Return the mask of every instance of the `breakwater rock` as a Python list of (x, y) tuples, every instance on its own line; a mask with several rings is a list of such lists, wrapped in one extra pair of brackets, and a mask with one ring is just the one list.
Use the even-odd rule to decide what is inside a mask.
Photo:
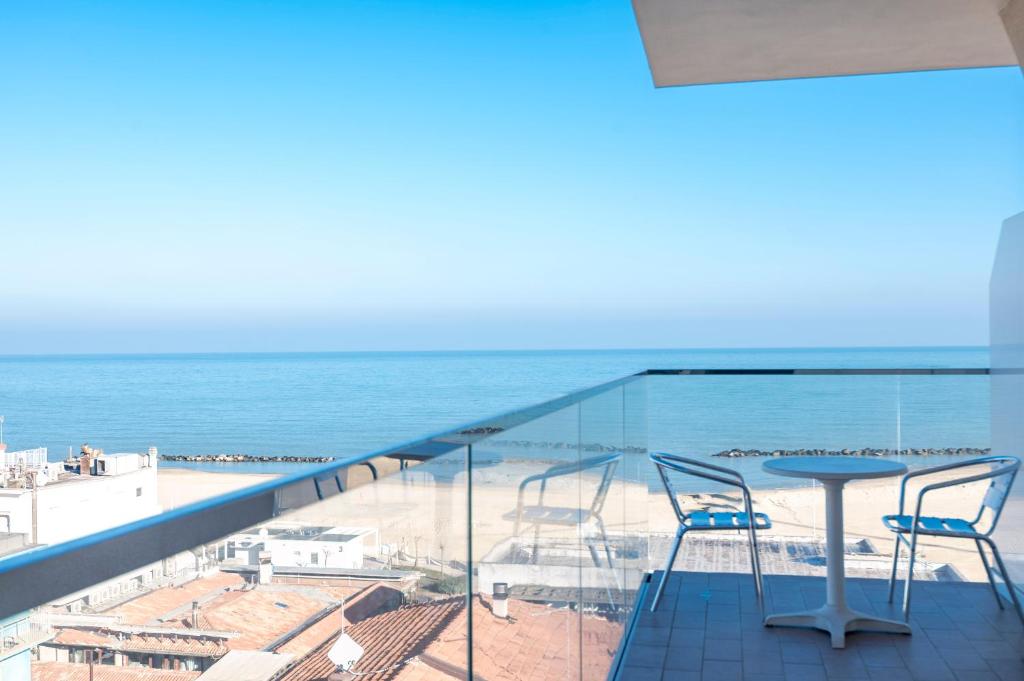
[(817, 456), (862, 456), (867, 457), (890, 456), (988, 456), (991, 452), (990, 448), (908, 448), (902, 449), (870, 448), (833, 450), (819, 449), (791, 449), (780, 450), (738, 449), (725, 450), (712, 455), (716, 457), (738, 458), (747, 457)]
[(165, 454), (160, 456), (161, 461), (176, 462), (227, 463), (326, 463), (335, 461), (335, 457), (329, 456), (260, 456), (241, 454), (182, 455), (169, 455)]
[(521, 440), (489, 440), (480, 445), (481, 447), (512, 448), (581, 450), (587, 452), (615, 452), (644, 454), (649, 450), (645, 448), (631, 445), (619, 446), (596, 443), (585, 443), (558, 441)]

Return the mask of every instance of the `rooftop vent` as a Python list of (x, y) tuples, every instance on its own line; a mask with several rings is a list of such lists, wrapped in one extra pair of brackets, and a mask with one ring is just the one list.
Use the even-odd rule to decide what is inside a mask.
[(508, 619), (508, 584), (503, 582), (495, 582), (493, 585), (492, 600), (492, 611), (495, 616), (502, 619)]

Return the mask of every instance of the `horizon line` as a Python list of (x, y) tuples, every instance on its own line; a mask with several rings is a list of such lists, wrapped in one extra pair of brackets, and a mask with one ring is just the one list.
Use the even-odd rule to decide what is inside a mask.
[(317, 355), (332, 355), (473, 354), (511, 354), (516, 353), (533, 354), (550, 353), (657, 352), (775, 352), (815, 350), (819, 351), (934, 350), (988, 350), (991, 345), (877, 345), (823, 346), (733, 346), (711, 347), (633, 347), (597, 348), (525, 348), (465, 349), (373, 350), (366, 349), (352, 350), (290, 350), (226, 351), (222, 350), (204, 351), (162, 351), (31, 353), (0, 353), (0, 359), (94, 358), (193, 357), (226, 356)]

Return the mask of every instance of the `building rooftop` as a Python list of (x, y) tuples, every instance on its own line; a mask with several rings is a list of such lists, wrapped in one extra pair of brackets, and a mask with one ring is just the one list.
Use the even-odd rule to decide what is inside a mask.
[[(362, 681), (423, 681), (465, 677), (467, 650), (466, 598), (459, 596), (406, 607), (369, 618), (346, 629), (346, 633), (365, 649), (364, 655), (352, 670), (356, 675), (339, 675), (326, 654), (340, 634), (340, 630), (278, 678), (282, 681), (323, 681), (356, 677)], [(578, 650), (564, 645), (570, 635), (579, 630), (579, 612), (520, 601), (509, 601), (509, 620), (497, 618), (491, 612), (489, 601), (477, 598), (474, 602), (474, 673), (487, 681), (540, 680), (569, 678), (579, 663)], [(605, 678), (623, 626), (600, 617), (586, 616), (583, 654), (585, 678)]]
[[(121, 667), (106, 665), (94, 665), (93, 670), (92, 681), (192, 681), (200, 677), (200, 672), (188, 671), (161, 670), (137, 667)], [(56, 662), (33, 662), (31, 666), (32, 681), (90, 681), (89, 665), (83, 664)]]
[(292, 660), (292, 656), (259, 651), (240, 651), (236, 650), (230, 652), (217, 662), (205, 672), (201, 676), (202, 681), (266, 681), (271, 678)]
[(203, 602), (228, 589), (238, 589), (247, 584), (241, 575), (224, 572), (218, 573), (188, 582), (180, 586), (160, 588), (133, 599), (104, 612), (104, 614), (117, 616), (122, 622), (130, 624), (155, 624), (179, 610), (191, 607), (191, 603), (196, 600)]
[(239, 636), (230, 640), (227, 645), (234, 650), (258, 650), (280, 638), (323, 610), (334, 607), (340, 595), (325, 587), (298, 587), (271, 585), (256, 588), (252, 590), (228, 592), (201, 607), (202, 616), (212, 629), (238, 631)]
[(53, 640), (54, 644), (79, 647), (100, 647), (113, 650), (165, 654), (189, 655), (207, 657), (218, 657), (224, 655), (228, 650), (223, 636), (212, 637), (199, 632), (192, 634), (185, 632), (169, 635), (151, 634), (133, 634), (126, 636), (101, 628), (95, 629), (61, 628)]
[[(462, 596), (429, 603), (404, 607), (369, 618), (346, 629), (346, 633), (364, 648), (364, 655), (352, 670), (366, 675), (358, 677), (364, 681), (383, 681), (397, 678), (405, 662), (424, 652), (429, 644), (457, 617), (466, 602)], [(326, 680), (337, 668), (326, 655), (342, 631), (337, 627), (332, 635), (295, 665), (278, 678), (284, 681), (311, 681)], [(389, 671), (374, 673), (367, 672), (385, 669)]]
[(261, 536), (264, 529), (268, 538), (294, 541), (298, 540), (319, 541), (346, 542), (373, 533), (371, 528), (314, 526), (270, 526), (262, 529), (257, 536)]

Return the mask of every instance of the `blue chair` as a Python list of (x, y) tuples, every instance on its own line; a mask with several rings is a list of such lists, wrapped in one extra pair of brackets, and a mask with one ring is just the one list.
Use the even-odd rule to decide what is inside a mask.
[[(913, 471), (905, 475), (901, 481), (898, 514), (883, 516), (883, 523), (895, 536), (894, 556), (889, 584), (888, 601), (893, 601), (898, 562), (901, 545), (906, 543), (910, 552), (903, 602), (903, 616), (905, 621), (909, 619), (913, 570), (918, 537), (923, 535), (967, 539), (974, 541), (1000, 609), (1004, 607), (982, 544), (988, 544), (1020, 620), (1024, 623), (1024, 612), (998, 549), (991, 537), (996, 528), (1007, 498), (1021, 464), (1020, 459), (1010, 456), (990, 456)], [(925, 494), (935, 490), (985, 480), (991, 480), (974, 520), (921, 515)], [(990, 470), (927, 484), (919, 491), (913, 515), (905, 514), (905, 499), (907, 482), (911, 479), (941, 472), (987, 465)]]
[[(678, 527), (665, 569), (656, 591), (651, 607), (652, 612), (656, 611), (683, 538), (688, 531), (733, 531), (744, 530), (748, 532), (751, 563), (758, 603), (763, 612), (763, 585), (756, 534), (756, 530), (771, 529), (771, 520), (766, 514), (753, 512), (751, 494), (741, 474), (731, 469), (714, 465), (701, 461), (664, 453), (651, 453), (648, 458), (655, 464), (678, 521)], [(739, 488), (743, 495), (744, 512), (719, 512), (709, 513), (704, 511), (684, 512), (679, 505), (676, 491), (669, 477), (669, 472), (687, 475)]]

